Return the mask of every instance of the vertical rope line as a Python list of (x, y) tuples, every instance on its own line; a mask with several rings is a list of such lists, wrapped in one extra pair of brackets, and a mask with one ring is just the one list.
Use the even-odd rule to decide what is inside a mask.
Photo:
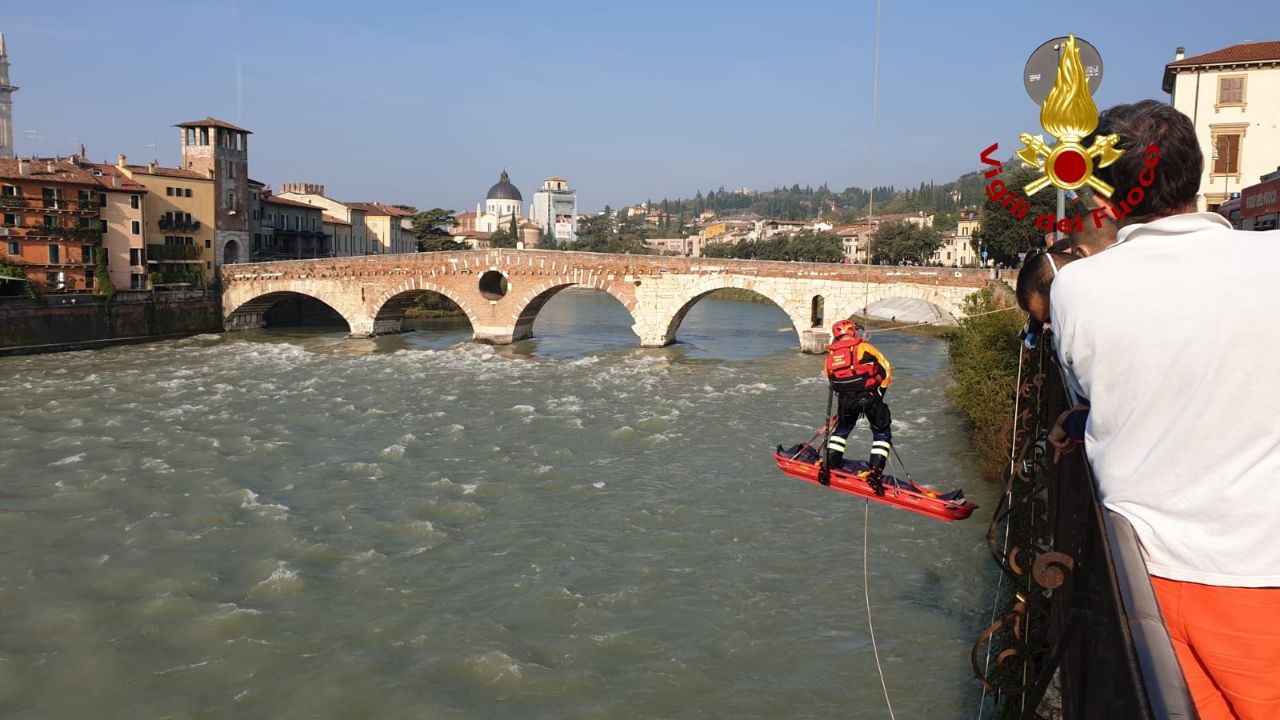
[[(1010, 481), (1006, 488), (1005, 501), (1007, 509), (1012, 507), (1012, 477), (1014, 470), (1016, 458), (1017, 418), (1019, 414), (1021, 393), (1019, 392), (1026, 354), (1019, 349), (1019, 363), (1016, 377), (1015, 392), (1014, 422), (1011, 434), (1009, 461)], [(997, 584), (993, 598), (993, 607), (988, 627), (994, 623), (998, 610), (1005, 572), (1001, 571), (998, 576)], [(989, 637), (984, 664), (984, 674), (989, 672), (994, 635)], [(1002, 552), (1007, 555), (1010, 533), (1010, 524), (1006, 522), (1002, 547)], [(982, 718), (987, 692), (987, 687), (984, 683), (978, 713), (978, 720)]]
[(869, 595), (868, 550), (869, 511), (870, 501), (864, 499), (864, 526), (863, 561), (864, 598), (867, 612), (868, 626), (876, 665), (882, 689), (891, 720), (896, 720), (892, 706), (880, 660), (874, 630), (871, 605)]
[[(868, 549), (869, 541), (869, 515), (870, 501), (865, 499), (864, 505), (863, 574), (864, 598), (867, 614), (869, 635), (872, 643), (874, 657), (890, 720), (896, 720), (892, 706), (879, 655), (874, 631), (873, 616), (869, 593)], [(873, 88), (870, 179), (869, 206), (869, 223), (874, 214), (874, 201), (878, 105), (878, 85), (882, 0), (877, 0), (876, 9), (875, 44), (873, 74)], [(869, 316), (869, 292), (870, 244), (868, 242), (868, 254), (866, 272), (864, 283), (864, 318)], [(864, 330), (864, 337), (869, 337), (869, 332)]]
[[(877, 0), (876, 9), (875, 44), (873, 70), (873, 92), (869, 182), (870, 186), (869, 195), (868, 227), (872, 227), (872, 220), (874, 216), (874, 199), (877, 153), (878, 107), (878, 84), (880, 49), (882, 0)], [(864, 319), (869, 318), (869, 272), (871, 261), (871, 239), (869, 233), (867, 248), (867, 265), (864, 275), (864, 306), (863, 311)], [(870, 337), (869, 327), (864, 333), (864, 337)]]

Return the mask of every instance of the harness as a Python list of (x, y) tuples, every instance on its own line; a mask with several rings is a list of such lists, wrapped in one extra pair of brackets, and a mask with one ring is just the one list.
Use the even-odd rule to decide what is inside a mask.
[(826, 362), (826, 372), (832, 389), (839, 393), (856, 394), (872, 394), (885, 378), (879, 364), (874, 361), (863, 363), (857, 361), (862, 342), (861, 338), (845, 338), (837, 341), (829, 346)]

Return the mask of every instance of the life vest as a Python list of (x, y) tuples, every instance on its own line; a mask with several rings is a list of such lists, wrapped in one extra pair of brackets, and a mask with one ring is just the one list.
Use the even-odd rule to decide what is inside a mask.
[(876, 392), (880, 387), (888, 388), (891, 371), (887, 362), (874, 347), (859, 338), (846, 338), (837, 341), (828, 346), (826, 362), (826, 373), (832, 389), (839, 393), (860, 394)]

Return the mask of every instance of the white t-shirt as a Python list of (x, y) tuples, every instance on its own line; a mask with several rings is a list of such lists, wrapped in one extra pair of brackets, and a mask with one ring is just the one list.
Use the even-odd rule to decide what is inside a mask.
[(1150, 574), (1166, 578), (1221, 586), (1280, 587), (1280, 318), (1280, 232), (1238, 232), (1216, 213), (1190, 213), (1121, 228), (1117, 244), (1095, 256), (1063, 266), (1051, 288), (1051, 317), (1061, 365), (1092, 404), (1086, 431), (1086, 447), (1104, 505), (1131, 521), (1143, 546)]

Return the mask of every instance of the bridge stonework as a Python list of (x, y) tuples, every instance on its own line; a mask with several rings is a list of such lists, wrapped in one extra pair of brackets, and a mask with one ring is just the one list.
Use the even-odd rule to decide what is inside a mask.
[[(913, 298), (930, 302), (956, 319), (964, 317), (963, 298), (986, 285), (993, 271), (984, 270), (778, 262), (501, 249), (401, 254), (226, 265), (222, 267), (224, 327), (229, 330), (263, 327), (266, 309), (290, 292), (306, 295), (326, 303), (345, 318), (352, 336), (361, 337), (399, 332), (405, 311), (422, 292), (433, 291), (451, 299), (465, 312), (477, 341), (502, 345), (530, 337), (537, 313), (553, 295), (570, 286), (606, 292), (627, 308), (642, 346), (662, 347), (674, 341), (681, 321), (698, 300), (721, 288), (752, 290), (775, 303), (787, 314), (799, 336), (803, 352), (823, 352), (829, 338), (825, 324), (863, 311), (866, 306), (891, 298)], [(814, 297), (822, 297), (824, 322), (813, 323)]]

